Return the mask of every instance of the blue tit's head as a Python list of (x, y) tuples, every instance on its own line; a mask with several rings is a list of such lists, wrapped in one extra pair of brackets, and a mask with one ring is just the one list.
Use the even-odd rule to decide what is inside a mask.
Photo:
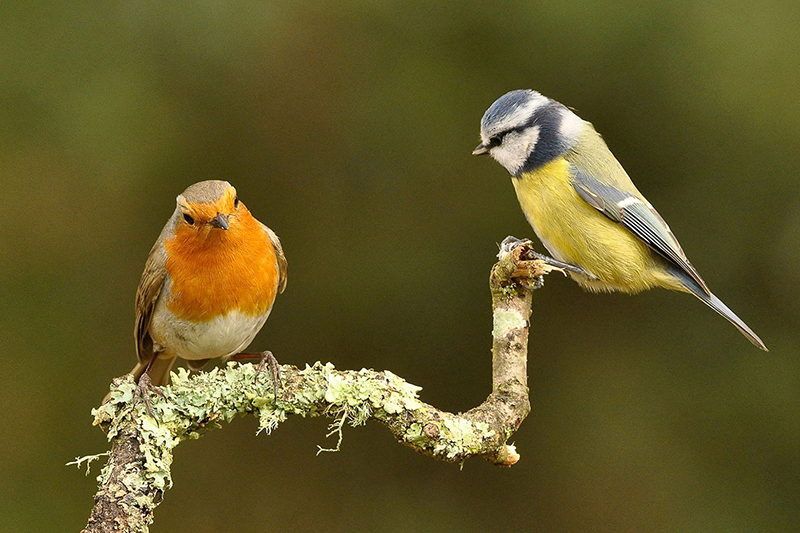
[(580, 134), (588, 124), (581, 119), (565, 106), (532, 90), (516, 90), (505, 94), (493, 103), (485, 113), (481, 121), (481, 144), (473, 150), (474, 155), (488, 154), (505, 167), (512, 176), (518, 177), (523, 173), (533, 170), (552, 160), (565, 154), (575, 145)]

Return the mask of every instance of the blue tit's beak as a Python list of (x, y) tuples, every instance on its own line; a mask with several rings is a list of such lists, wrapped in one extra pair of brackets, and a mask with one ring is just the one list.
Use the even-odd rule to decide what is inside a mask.
[(472, 151), (472, 155), (484, 155), (489, 154), (490, 150), (489, 147), (485, 146), (482, 142)]
[(225, 230), (229, 230), (228, 216), (219, 213), (208, 223), (213, 227)]

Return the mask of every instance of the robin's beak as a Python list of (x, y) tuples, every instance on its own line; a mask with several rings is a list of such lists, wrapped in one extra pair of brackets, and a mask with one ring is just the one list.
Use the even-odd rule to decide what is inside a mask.
[(228, 217), (229, 216), (218, 213), (209, 223), (213, 227), (225, 230), (229, 230)]
[(472, 151), (472, 155), (484, 155), (489, 154), (490, 149), (482, 143), (481, 143)]

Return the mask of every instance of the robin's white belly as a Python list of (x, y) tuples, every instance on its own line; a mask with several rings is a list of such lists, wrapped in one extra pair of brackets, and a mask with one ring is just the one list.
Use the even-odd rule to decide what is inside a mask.
[(149, 331), (154, 343), (163, 347), (165, 351), (186, 359), (194, 360), (227, 357), (242, 352), (250, 343), (263, 326), (271, 310), (271, 306), (264, 315), (252, 316), (234, 311), (205, 322), (196, 322), (178, 318), (167, 308), (165, 298), (159, 298), (154, 311)]

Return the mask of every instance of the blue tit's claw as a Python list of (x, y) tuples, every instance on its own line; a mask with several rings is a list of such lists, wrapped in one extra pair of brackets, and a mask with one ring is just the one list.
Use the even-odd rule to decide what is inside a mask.
[[(566, 276), (568, 271), (594, 281), (598, 279), (594, 274), (575, 265), (558, 260), (546, 255), (534, 251), (533, 244), (530, 240), (517, 238), (512, 236), (508, 236), (501, 242), (498, 258), (501, 259), (509, 253), (514, 253), (518, 261), (540, 260), (553, 270), (557, 270)], [(538, 280), (534, 285), (536, 289), (543, 285), (543, 279), (540, 284)]]
[(501, 248), (506, 248), (510, 251), (520, 244), (525, 241), (523, 239), (519, 239), (513, 236), (509, 235), (501, 243)]
[(497, 255), (498, 259), (502, 259), (503, 256), (509, 253), (511, 253), (517, 248), (522, 245), (528, 244), (532, 244), (531, 240), (525, 239), (519, 239), (515, 237), (511, 236), (507, 236), (500, 244), (500, 249)]

